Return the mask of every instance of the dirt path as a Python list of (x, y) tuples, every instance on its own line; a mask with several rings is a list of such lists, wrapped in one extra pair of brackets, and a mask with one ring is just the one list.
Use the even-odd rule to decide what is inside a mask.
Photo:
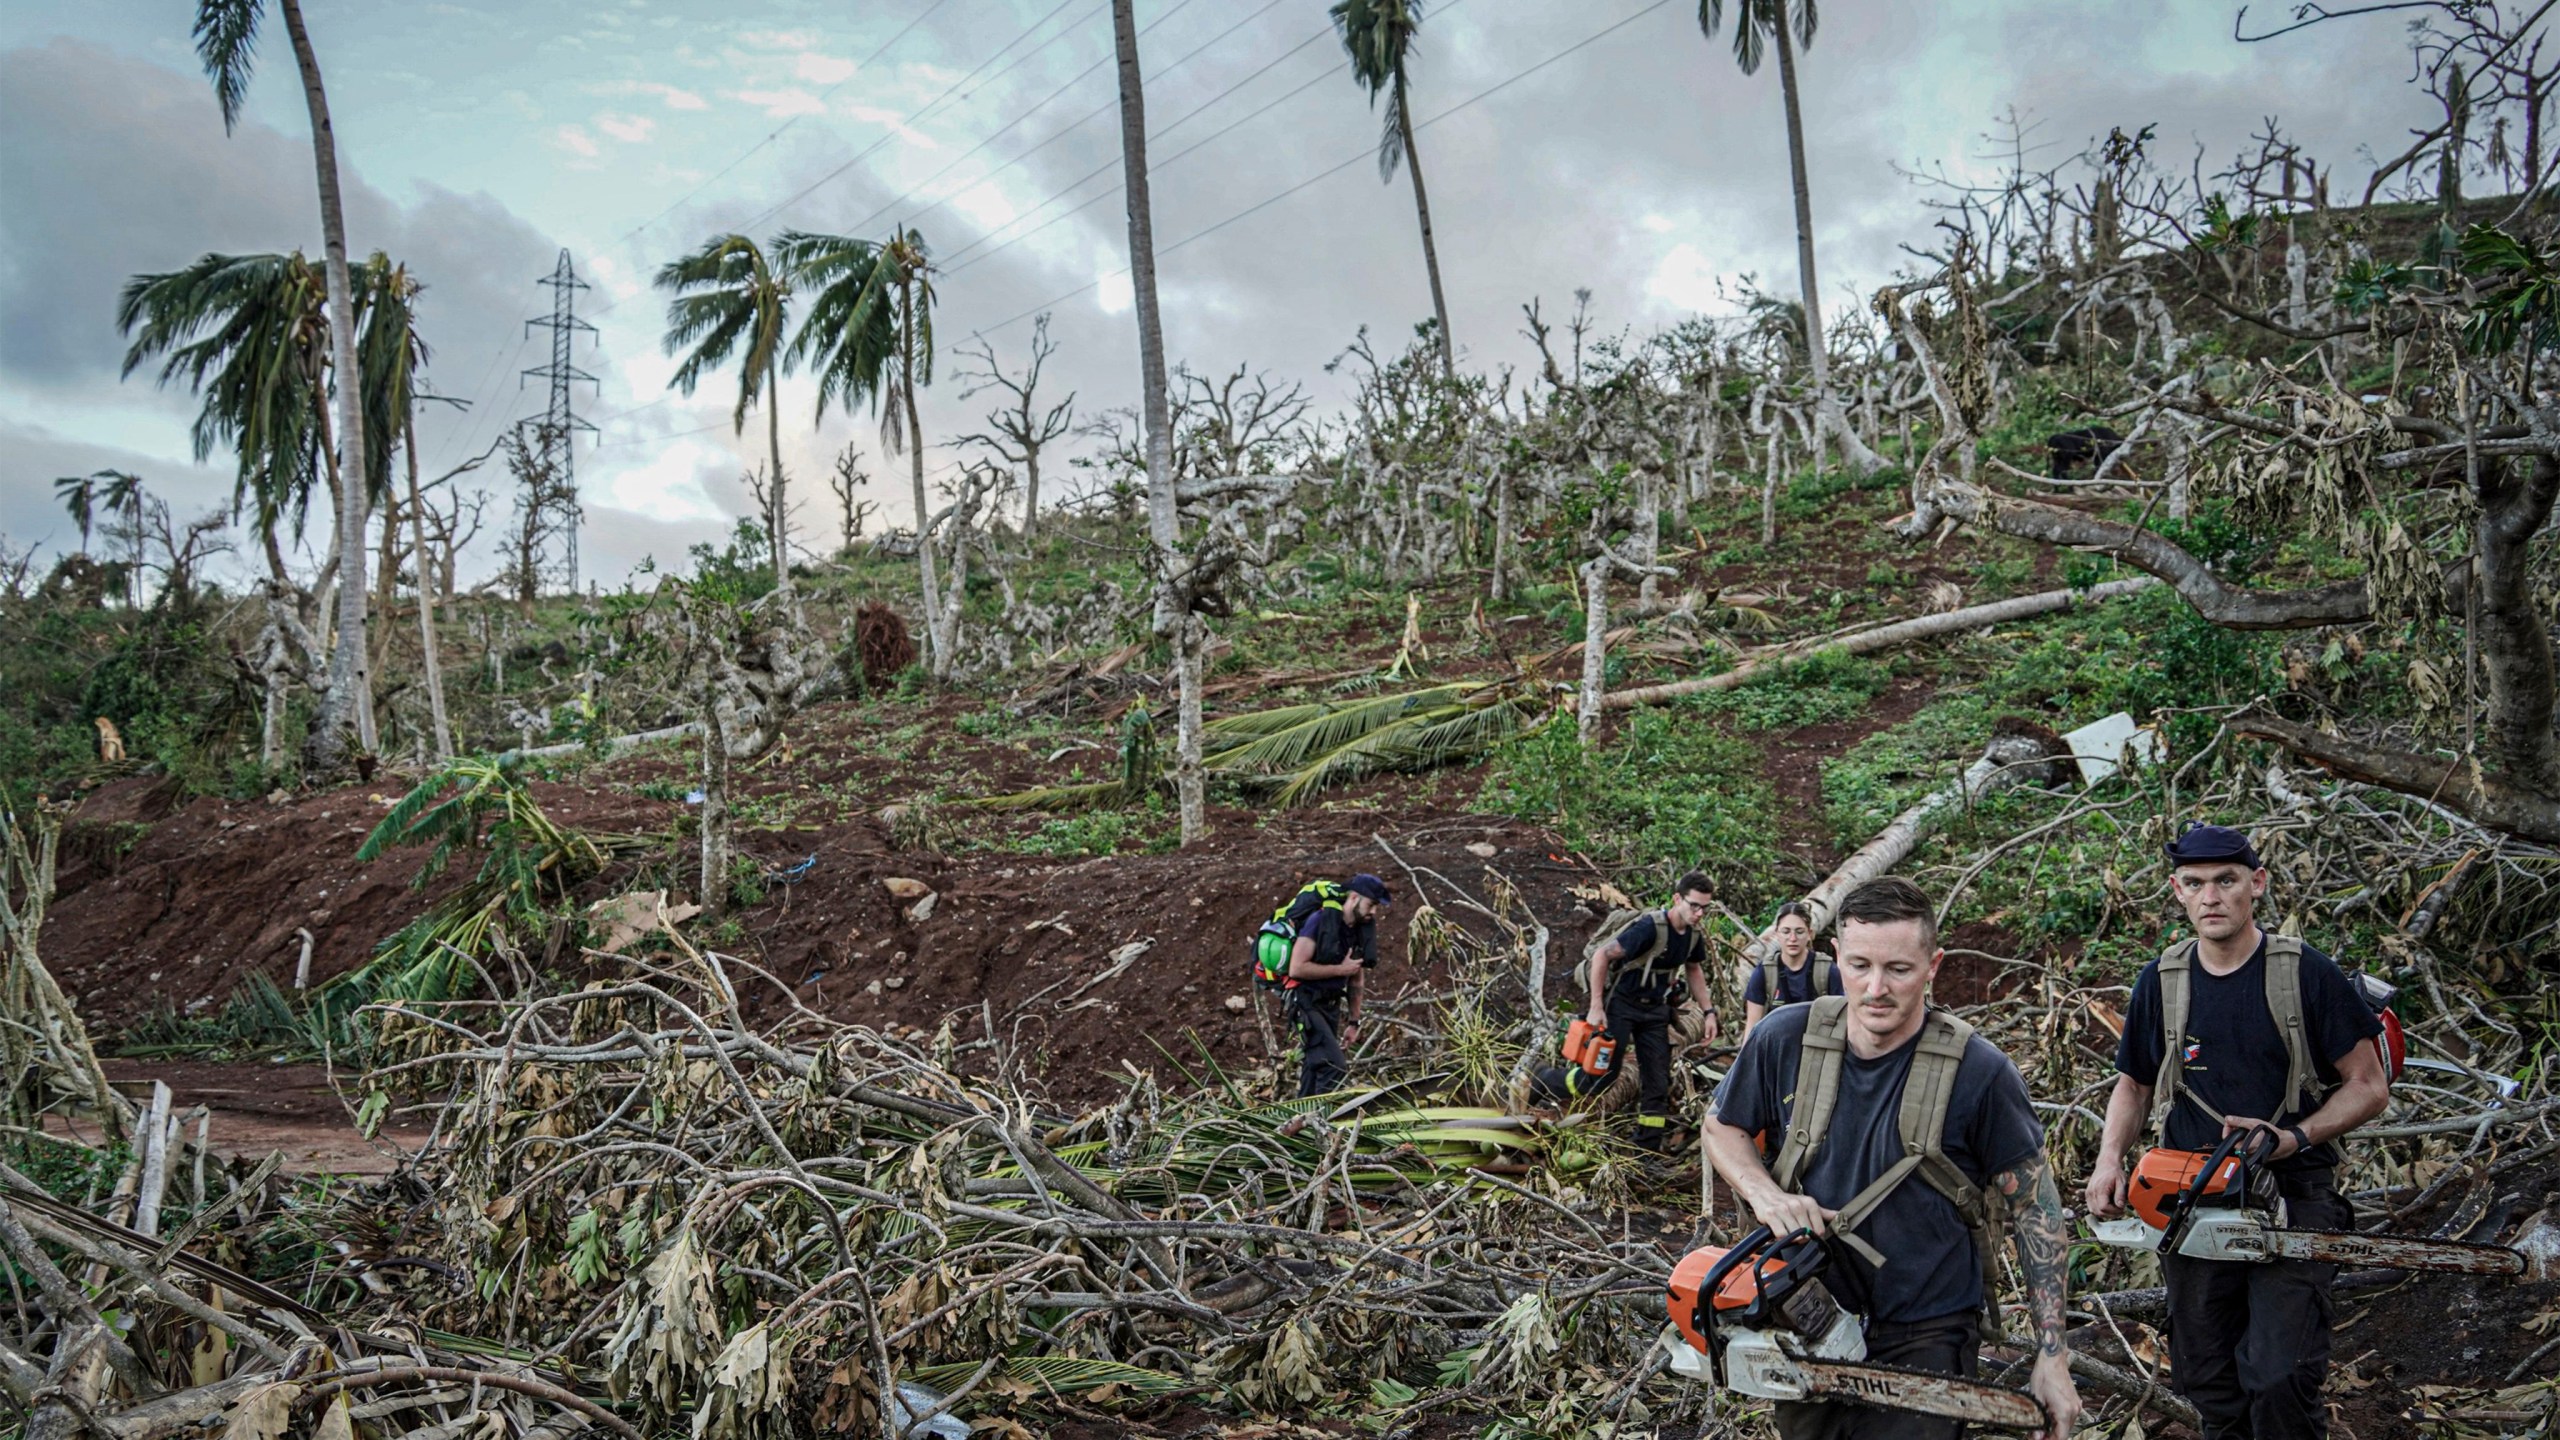
[[(103, 1061), (111, 1082), (128, 1094), (147, 1094), (151, 1080), (167, 1082), (179, 1114), (201, 1104), (210, 1112), (209, 1147), (219, 1156), (257, 1160), (272, 1152), (282, 1153), (284, 1171), (297, 1174), (379, 1175), (391, 1172), (403, 1153), (413, 1152), (426, 1137), (425, 1127), (393, 1117), (370, 1142), (358, 1132), (349, 1107), (331, 1086), (326, 1068), (317, 1065), (109, 1058)], [(99, 1138), (93, 1123), (85, 1120), (48, 1125), (53, 1131), (93, 1141)]]

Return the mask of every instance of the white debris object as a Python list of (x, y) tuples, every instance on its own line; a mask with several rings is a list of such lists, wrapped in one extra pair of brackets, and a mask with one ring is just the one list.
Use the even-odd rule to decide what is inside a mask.
[(2161, 756), (2158, 732), (2136, 724), (2127, 712), (2118, 712), (2066, 734), (2064, 738), (2080, 768), (2084, 786), (2094, 786), (2114, 776), (2120, 766), (2156, 764)]

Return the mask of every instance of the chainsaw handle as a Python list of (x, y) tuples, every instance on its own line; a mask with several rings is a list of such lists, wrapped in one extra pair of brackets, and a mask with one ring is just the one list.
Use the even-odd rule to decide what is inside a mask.
[(1737, 1265), (1747, 1266), (1752, 1292), (1751, 1302), (1732, 1317), (1737, 1322), (1755, 1322), (1765, 1318), (1768, 1276), (1763, 1263), (1775, 1262), (1781, 1274), (1791, 1269), (1818, 1274), (1827, 1255), (1824, 1240), (1805, 1227), (1780, 1235), (1764, 1223), (1750, 1231), (1711, 1266), (1699, 1287), (1693, 1326), (1700, 1334), (1714, 1336), (1717, 1327), (1716, 1296)]

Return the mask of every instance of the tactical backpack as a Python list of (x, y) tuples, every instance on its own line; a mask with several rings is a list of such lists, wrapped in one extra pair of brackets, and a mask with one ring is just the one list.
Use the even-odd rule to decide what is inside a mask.
[[(2298, 937), (2269, 933), (2265, 936), (2265, 999), (2287, 1053), (2287, 1082), (2279, 1113), (2306, 1114), (2323, 1101), (2302, 1001), (2300, 973), (2304, 944)], [(2162, 1062), (2155, 1084), (2151, 1122), (2155, 1133), (2161, 1133), (2181, 1088), (2192, 984), (2191, 969), (2199, 943), (2191, 937), (2171, 945), (2159, 958), (2158, 971), (2162, 1007), (2164, 1044)], [(2377, 1042), (2387, 1078), (2397, 1080), (2406, 1053), (2398, 1019), (2389, 1007), (2392, 987), (2358, 977), (2351, 984), (2385, 1027)], [(2191, 1089), (2185, 1091), (2202, 1113), (2218, 1127), (2227, 1118)]]
[(1321, 879), (1307, 883), (1279, 908), (1256, 930), (1252, 943), (1254, 984), (1262, 989), (1281, 989), (1287, 985), (1292, 951), (1299, 932), (1307, 918), (1322, 908), (1340, 912), (1347, 889), (1339, 882)]
[(1641, 975), (1643, 986), (1650, 992), (1656, 984), (1655, 964), (1668, 951), (1673, 934), (1664, 909), (1638, 909), (1621, 907), (1610, 911), (1587, 945), (1581, 963), (1574, 972), (1578, 998), (1587, 994), (1593, 972), (1602, 950), (1639, 919), (1651, 919), (1653, 940), (1642, 953), (1622, 956), (1609, 974), (1603, 976), (1604, 997), (1612, 993), (1619, 979), (1631, 969)]
[[(1764, 1009), (1774, 1010), (1782, 1004), (1780, 986), (1785, 971), (1783, 962), (1773, 947), (1758, 964), (1762, 980)], [(1814, 1000), (1829, 995), (1833, 976), (1833, 960), (1817, 952), (1808, 959), (1809, 994)]]
[[(1839, 1208), (1828, 1231), (1874, 1267), (1883, 1268), (1887, 1258), (1855, 1232), (1906, 1180), (1916, 1177), (1953, 1204), (1973, 1238), (1983, 1282), (1983, 1331), (1987, 1338), (1998, 1329), (1996, 1308), (1998, 1251), (2007, 1230), (2007, 1200), (1995, 1189), (1976, 1185), (1944, 1154), (1942, 1143), (1960, 1064), (1975, 1030), (1946, 1010), (1930, 1008), (1915, 1046), (1896, 1119), (1904, 1156)], [(1835, 1117), (1847, 1049), (1845, 997), (1820, 995), (1812, 1003), (1801, 1046), (1791, 1115), (1771, 1175), (1781, 1188), (1796, 1194)]]

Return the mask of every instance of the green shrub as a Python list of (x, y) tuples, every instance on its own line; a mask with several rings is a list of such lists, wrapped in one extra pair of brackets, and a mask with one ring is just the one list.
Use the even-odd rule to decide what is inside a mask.
[(1774, 840), (1773, 799), (1757, 749), (1720, 731), (1694, 706), (1643, 709), (1629, 717), (1613, 741), (1593, 754), (1580, 745), (1572, 717), (1561, 716), (1509, 743), (1499, 753), (1477, 803), (1493, 810), (1552, 825), (1571, 844), (1616, 870), (1639, 871), (1658, 888), (1690, 868), (1705, 869), (1738, 904), (1758, 905), (1782, 856)]

